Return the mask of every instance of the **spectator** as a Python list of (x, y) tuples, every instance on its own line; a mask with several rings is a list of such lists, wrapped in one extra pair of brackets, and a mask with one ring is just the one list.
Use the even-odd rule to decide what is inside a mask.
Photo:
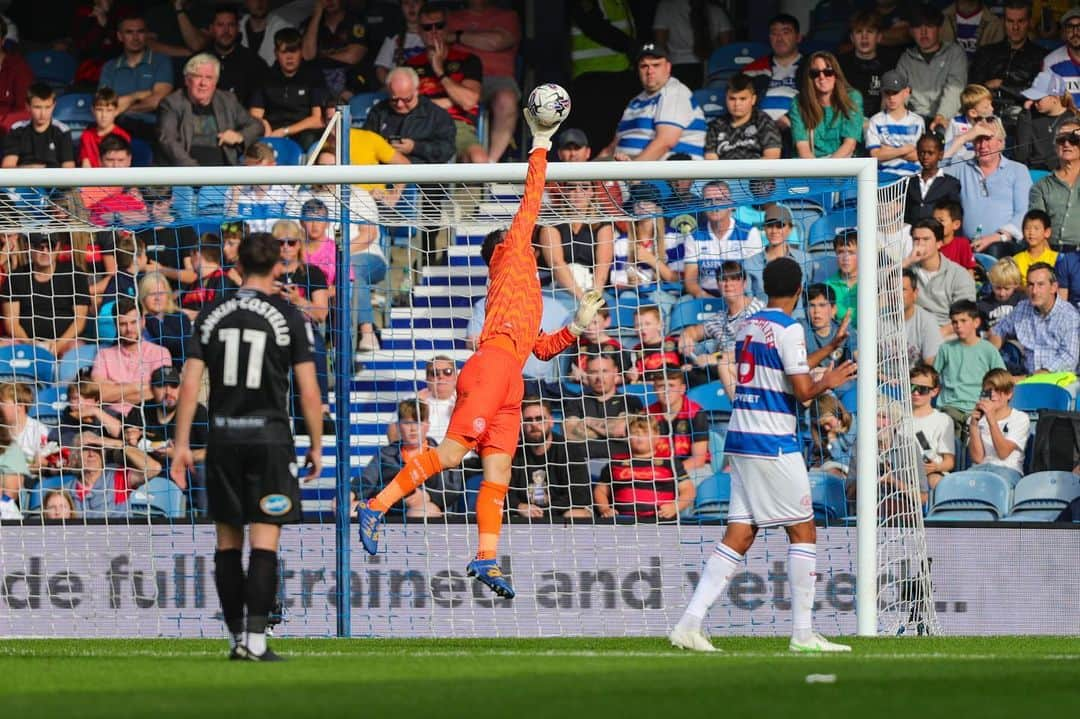
[(1021, 275), (1021, 285), (1026, 284), (1027, 272), (1030, 267), (1037, 263), (1044, 263), (1053, 267), (1056, 263), (1059, 254), (1048, 245), (1052, 232), (1050, 217), (1041, 210), (1030, 210), (1024, 215), (1023, 225), (1024, 239), (1027, 245), (1026, 249), (1013, 256)]
[(145, 333), (152, 342), (165, 348), (170, 354), (174, 368), (181, 371), (185, 357), (185, 344), (192, 331), (191, 319), (177, 306), (172, 289), (167, 278), (159, 272), (151, 272), (142, 275), (138, 282), (138, 295)]
[(999, 257), (1012, 253), (1015, 246), (1014, 238), (1022, 237), (1020, 226), (1023, 215), (1028, 209), (1028, 200), (1031, 189), (1031, 176), (1026, 167), (1003, 156), (1002, 152), (1005, 145), (1005, 130), (999, 118), (989, 122), (978, 123), (974, 143), (976, 155), (975, 160), (950, 166), (949, 173), (959, 180), (961, 188), (961, 201), (964, 212), (963, 234), (971, 240), (973, 250), (978, 253), (987, 253)]
[(118, 97), (113, 89), (107, 87), (98, 89), (94, 96), (92, 108), (95, 119), (95, 125), (84, 130), (81, 135), (78, 153), (79, 167), (101, 167), (101, 162), (99, 148), (100, 141), (106, 137), (115, 134), (130, 143), (131, 138), (129, 133), (115, 124), (118, 111)]
[(18, 505), (21, 491), (31, 473), (24, 454), (7, 426), (0, 425), (0, 492), (0, 520), (19, 520), (24, 519)]
[(143, 338), (143, 322), (138, 306), (131, 298), (121, 297), (116, 301), (117, 345), (99, 349), (90, 376), (98, 384), (101, 403), (122, 416), (127, 414), (133, 407), (152, 397), (149, 388), (150, 376), (157, 367), (171, 366), (172, 360), (167, 349)]
[(943, 199), (935, 203), (932, 217), (942, 225), (944, 241), (940, 251), (942, 255), (969, 271), (975, 269), (976, 263), (970, 241), (965, 236), (955, 234), (962, 229), (963, 221), (963, 212), (962, 205), (957, 201), (949, 199)]
[(98, 83), (103, 65), (110, 59), (115, 58), (122, 49), (118, 32), (119, 20), (134, 13), (133, 5), (126, 1), (116, 2), (112, 0), (91, 0), (78, 3), (75, 8), (70, 32), (71, 46), (69, 51), (80, 60), (75, 73), (75, 83)]
[(59, 237), (32, 232), (29, 237), (30, 264), (10, 274), (0, 296), (0, 304), (9, 335), (17, 342), (33, 343), (42, 347), (60, 360), (58, 371), (59, 381), (70, 381), (78, 370), (93, 354), (95, 347), (80, 344), (79, 339), (84, 331), (91, 302), (86, 275), (74, 268), (70, 262), (59, 262), (62, 248)]
[(910, 8), (895, 0), (874, 0), (874, 9), (881, 18), (882, 28), (882, 44), (891, 47), (907, 47), (911, 42), (911, 25), (908, 19)]
[(910, 369), (912, 413), (913, 428), (930, 489), (934, 488), (945, 474), (953, 470), (955, 466), (955, 437), (954, 424), (949, 416), (933, 407), (932, 402), (940, 393), (940, 377), (934, 368), (928, 364), (916, 363)]
[(911, 33), (916, 45), (904, 51), (895, 67), (908, 79), (912, 92), (909, 105), (913, 111), (924, 117), (931, 131), (939, 128), (944, 131), (949, 121), (960, 110), (960, 92), (967, 83), (967, 58), (963, 50), (954, 42), (942, 42), (941, 35), (944, 18), (940, 10), (930, 4), (923, 4), (915, 9), (911, 23)]
[[(415, 399), (401, 401), (398, 405), (396, 426), (400, 439), (380, 448), (379, 452), (367, 465), (359, 477), (352, 478), (350, 495), (351, 511), (355, 511), (359, 500), (367, 500), (374, 496), (402, 469), (409, 458), (422, 451), (433, 449), (438, 445), (427, 435), (428, 425), (428, 409), (425, 403)], [(456, 510), (464, 494), (464, 478), (462, 469), (443, 469), (430, 477), (422, 486), (404, 498), (400, 506), (391, 509), (396, 512), (403, 512), (405, 518), (436, 519)]]
[(944, 42), (954, 41), (965, 51), (968, 60), (972, 59), (979, 48), (1003, 41), (1005, 34), (1002, 19), (996, 15), (980, 0), (960, 0), (944, 9), (944, 23), (941, 30), (941, 37)]
[[(149, 214), (138, 188), (130, 187), (116, 186), (96, 188), (100, 194), (95, 197), (88, 191), (92, 188), (83, 188), (83, 200), (87, 205), (90, 221), (97, 226), (130, 227), (145, 225), (149, 218)], [(132, 150), (129, 143), (117, 134), (104, 138), (99, 145), (99, 165), (104, 168), (130, 168), (132, 164)], [(109, 270), (115, 272), (115, 267), (110, 265)]]
[(256, 52), (265, 64), (270, 67), (275, 61), (275, 46), (274, 39), (280, 30), (291, 27), (290, 23), (276, 11), (269, 11), (270, 0), (244, 0), (244, 6), (247, 13), (240, 18), (239, 31), (242, 45)]
[[(694, 365), (702, 369), (709, 379), (718, 378), (723, 381), (732, 398), (735, 380), (732, 368), (736, 364), (735, 351), (737, 329), (746, 320), (765, 306), (761, 300), (746, 294), (747, 276), (741, 264), (731, 259), (722, 263), (716, 272), (716, 280), (726, 308), (707, 320), (704, 324), (691, 325), (684, 328), (679, 337), (679, 350), (682, 355), (692, 360)], [(713, 352), (697, 353), (696, 344), (706, 340), (713, 340), (715, 348)]]
[(857, 326), (857, 302), (856, 298), (858, 266), (857, 256), (858, 252), (858, 234), (854, 229), (840, 231), (833, 239), (833, 246), (837, 261), (838, 270), (836, 274), (826, 280), (825, 284), (831, 288), (834, 294), (838, 317), (846, 317), (850, 312), (850, 321)]
[(255, 88), (251, 96), (250, 114), (263, 122), (264, 137), (291, 137), (305, 150), (318, 140), (324, 125), (322, 110), (324, 89), (322, 76), (317, 69), (303, 62), (301, 54), (301, 37), (294, 28), (284, 28), (274, 37), (274, 45), (276, 62), (268, 69), (261, 70), (265, 77), (259, 86)]
[[(228, 188), (228, 195), (225, 212), (227, 216), (243, 218), (249, 232), (267, 232), (278, 219), (286, 215), (288, 203), (296, 193), (296, 187), (281, 185), (233, 185)], [(263, 142), (254, 142), (244, 152), (243, 164), (247, 167), (268, 167), (276, 165), (275, 151), (271, 146)]]
[(232, 94), (216, 89), (220, 64), (214, 56), (204, 53), (193, 56), (186, 64), (184, 70), (185, 88), (172, 93), (162, 101), (159, 109), (158, 140), (160, 149), (165, 159), (172, 165), (187, 166), (215, 166), (240, 164), (242, 152), (264, 134), (262, 124), (248, 113)]
[(374, 61), (376, 78), (380, 84), (385, 84), (392, 68), (405, 66), (410, 58), (425, 52), (425, 42), (420, 34), (419, 15), (424, 0), (400, 0), (400, 6), (405, 24), (405, 28), (396, 34), (385, 39), (382, 44)]
[(812, 54), (806, 64), (807, 72), (802, 76), (799, 93), (789, 112), (792, 137), (799, 158), (852, 157), (863, 134), (863, 115), (861, 94), (849, 86), (835, 56), (831, 52), (819, 51)]
[[(803, 324), (808, 357), (817, 361), (811, 366), (810, 375), (812, 380), (817, 381), (827, 370), (827, 364), (841, 364), (846, 361), (855, 359), (857, 353), (852, 349), (857, 346), (857, 334), (848, 315), (839, 316), (837, 312), (836, 297), (831, 287), (823, 283), (810, 284), (806, 291), (806, 319)], [(854, 379), (835, 389), (837, 393), (842, 394), (855, 386)]]
[(943, 338), (942, 327), (935, 317), (918, 304), (919, 288), (919, 278), (914, 269), (904, 268), (902, 277), (904, 318), (909, 363), (912, 367), (920, 363), (932, 366)]
[(708, 125), (704, 147), (704, 158), (708, 160), (725, 159), (779, 159), (781, 155), (782, 141), (780, 130), (769, 116), (757, 108), (757, 95), (752, 79), (741, 72), (736, 74), (729, 80), (725, 94), (725, 101), (728, 113), (712, 119)]
[(626, 371), (627, 379), (632, 382), (642, 381), (651, 372), (671, 367), (678, 368), (683, 364), (682, 357), (678, 350), (678, 341), (676, 337), (665, 336), (663, 318), (659, 307), (650, 305), (640, 306), (635, 312), (634, 331), (640, 343), (630, 351), (631, 366)]
[(414, 163), (435, 164), (448, 162), (455, 155), (455, 124), (447, 111), (419, 93), (420, 78), (412, 68), (405, 67), (392, 70), (387, 77), (388, 98), (376, 104), (369, 113), (363, 128), (377, 133), (390, 142), (391, 146)]
[(791, 15), (781, 14), (771, 18), (768, 25), (771, 54), (762, 57), (745, 66), (744, 73), (754, 79), (758, 95), (762, 97), (761, 108), (774, 121), (784, 134), (790, 136), (791, 122), (788, 115), (799, 92), (798, 79), (802, 57), (798, 47), (801, 37), (799, 21)]
[(982, 85), (968, 84), (961, 94), (961, 113), (951, 119), (945, 134), (945, 158), (954, 158), (954, 162), (971, 160), (975, 157), (973, 139), (978, 133), (976, 126), (980, 123), (990, 122), (995, 119), (992, 96), (989, 90)]
[(554, 422), (550, 402), (531, 394), (522, 401), (522, 438), (512, 462), (510, 487), (507, 505), (523, 518), (556, 521), (563, 519), (589, 519), (593, 518), (591, 487), (588, 462), (579, 445), (566, 442), (554, 432)]
[(1013, 378), (1004, 369), (994, 369), (986, 373), (982, 381), (982, 391), (970, 419), (970, 428), (968, 434), (968, 449), (974, 470), (986, 466), (1011, 470), (1012, 479), (1011, 484), (1015, 485), (1023, 475), (1024, 454), (1030, 432), (1030, 420), (1026, 413), (1012, 408), (1010, 404), (1015, 386)]
[(1041, 69), (1047, 50), (1029, 38), (1032, 12), (1030, 3), (1025, 0), (1007, 0), (1004, 10), (1004, 25), (1005, 39), (1000, 42), (978, 47), (969, 67), (969, 82), (980, 84), (990, 89), (994, 96), (994, 107), (996, 113), (1006, 118), (1015, 118), (1024, 103), (1020, 93), (1031, 84)]
[(640, 218), (633, 224), (629, 236), (621, 236), (614, 241), (613, 249), (614, 259), (610, 280), (617, 290), (626, 289), (634, 293), (634, 300), (669, 307), (679, 299), (665, 289), (660, 283), (673, 283), (681, 287), (685, 253), (685, 235), (669, 227), (660, 206), (653, 201), (641, 200), (633, 205), (633, 214)]
[(925, 131), (925, 124), (921, 117), (907, 109), (906, 104), (911, 94), (911, 89), (906, 77), (893, 69), (881, 75), (882, 110), (868, 119), (865, 136), (865, 146), (870, 156), (878, 159), (880, 180), (887, 182), (918, 172), (920, 167), (916, 144)]
[(67, 386), (68, 403), (60, 417), (59, 424), (50, 432), (50, 442), (60, 448), (59, 453), (46, 458), (51, 467), (62, 468), (64, 464), (62, 458), (64, 450), (75, 451), (82, 433), (91, 433), (114, 439), (121, 439), (123, 431), (122, 418), (101, 406), (100, 399), (100, 390), (98, 384), (86, 378), (81, 378)]
[(211, 8), (191, 0), (171, 0), (148, 8), (146, 15), (148, 46), (156, 52), (176, 59), (179, 63), (182, 58), (186, 58), (206, 42), (206, 31), (202, 29), (210, 25), (211, 15)]
[[(612, 317), (609, 309), (602, 304), (597, 312), (587, 325), (577, 343), (577, 359), (571, 367), (570, 377), (572, 381), (580, 383), (588, 383), (588, 362), (590, 358), (605, 352), (621, 353), (622, 344), (614, 337), (608, 333), (612, 323)], [(621, 371), (626, 366), (621, 357), (617, 363)]]
[(1048, 53), (1043, 59), (1042, 70), (1051, 72), (1064, 80), (1067, 89), (1071, 94), (1075, 105), (1080, 106), (1080, 7), (1073, 7), (1064, 13), (1060, 20), (1064, 45)]
[(919, 280), (918, 305), (930, 313), (944, 334), (949, 334), (950, 322), (950, 308), (960, 300), (975, 301), (976, 289), (970, 273), (964, 268), (941, 254), (941, 247), (944, 240), (944, 234), (941, 223), (935, 219), (929, 218), (916, 221), (912, 226), (911, 235), (913, 244), (912, 259), (912, 268)]
[(583, 442), (590, 460), (606, 459), (629, 454), (627, 442), (627, 416), (643, 412), (644, 408), (640, 400), (633, 395), (617, 394), (616, 390), (622, 379), (619, 364), (621, 359), (617, 353), (604, 351), (588, 359), (587, 393), (579, 398), (565, 398), (564, 403), (564, 433), (568, 442)]
[(856, 440), (856, 428), (851, 415), (834, 393), (824, 393), (813, 401), (814, 417), (811, 426), (811, 440), (809, 456), (807, 463), (809, 467), (831, 473), (845, 479), (852, 468), (852, 461)]
[(705, 63), (711, 50), (727, 45), (734, 40), (734, 29), (726, 12), (719, 4), (708, 2), (694, 4), (677, 0), (659, 0), (652, 25), (653, 42), (668, 51), (673, 64), (673, 75), (690, 88), (705, 87), (706, 81), (704, 73)]
[(683, 462), (683, 467), (691, 477), (703, 479), (711, 473), (709, 447), (709, 419), (702, 407), (687, 396), (686, 376), (679, 367), (667, 367), (653, 371), (646, 379), (651, 381), (658, 400), (647, 407), (646, 412), (656, 423), (659, 435), (656, 445), (655, 457), (664, 459), (674, 457)]
[[(74, 487), (77, 513), (83, 518), (98, 519), (127, 515), (130, 492), (161, 472), (161, 465), (138, 448), (125, 444), (120, 440), (111, 440), (92, 433), (83, 433), (72, 454), (70, 469), (76, 473), (78, 478)], [(122, 449), (122, 462), (119, 466), (105, 461), (104, 447), (112, 449)]]
[[(436, 355), (425, 364), (426, 386), (417, 393), (417, 399), (426, 405), (428, 410), (428, 425), (427, 436), (436, 443), (441, 442), (447, 431), (456, 399), (457, 366), (453, 359), (445, 355)], [(392, 424), (388, 427), (387, 436), (392, 443), (401, 439), (396, 424)]]
[(1053, 267), (1045, 263), (1035, 263), (1028, 270), (1027, 277), (1028, 299), (1020, 301), (1013, 311), (999, 321), (989, 336), (989, 341), (1000, 350), (1006, 340), (1016, 339), (1023, 351), (1025, 373), (1029, 375), (1047, 372), (1075, 372), (1080, 361), (1080, 312), (1067, 302), (1058, 298), (1058, 281)]
[(48, 490), (42, 502), (43, 519), (65, 521), (77, 518), (74, 500), (67, 490)]
[(75, 168), (75, 156), (70, 134), (64, 125), (54, 122), (52, 117), (56, 101), (55, 90), (45, 83), (32, 83), (26, 95), (26, 106), (30, 115), (30, 120), (11, 129), (3, 139), (3, 156), (1, 166), (5, 168), (24, 167)]
[[(330, 299), (336, 295), (337, 244), (332, 236), (328, 233), (329, 221), (329, 210), (320, 200), (314, 199), (308, 201), (301, 209), (300, 224), (303, 231), (302, 254), (305, 262), (320, 269), (325, 277)], [(350, 276), (350, 280), (356, 279)]]
[(754, 297), (765, 298), (763, 279), (764, 269), (768, 262), (779, 257), (790, 257), (798, 263), (800, 267), (806, 267), (808, 262), (806, 254), (789, 244), (789, 239), (793, 230), (793, 218), (789, 209), (781, 204), (772, 203), (768, 206), (764, 214), (764, 231), (766, 242), (763, 252), (751, 256), (743, 262), (743, 268), (749, 281), (749, 294)]
[(1059, 278), (1059, 296), (1080, 309), (1080, 253), (1072, 252), (1059, 253), (1058, 261), (1055, 266), (1055, 270)]
[[(18, 489), (14, 485), (16, 479), (22, 487), (22, 477), (36, 475), (44, 463), (48, 448), (49, 430), (44, 424), (29, 416), (30, 409), (34, 402), (34, 390), (26, 383), (9, 382), (0, 385), (0, 434), (6, 431), (10, 434), (11, 442), (2, 446), (7, 447), (0, 458), (0, 464), (20, 470), (18, 457), (9, 457), (7, 453), (11, 446), (18, 448), (23, 456), (23, 463), (26, 467), (26, 471), (14, 471), (9, 475), (1, 469), (0, 473), (5, 475), (3, 485), (5, 490)], [(17, 490), (13, 496), (18, 499)]]
[(707, 224), (685, 239), (684, 280), (686, 293), (695, 297), (718, 296), (721, 289), (717, 281), (719, 268), (725, 260), (744, 260), (763, 251), (764, 247), (760, 234), (756, 228), (739, 222), (733, 215), (729, 185), (722, 181), (709, 181), (702, 190), (702, 199), (706, 207), (704, 214)]
[[(0, 132), (6, 131), (16, 122), (29, 119), (24, 101), (34, 80), (33, 71), (21, 53), (0, 45)], [(0, 16), (0, 38), (7, 34), (7, 22)]]
[(974, 408), (978, 399), (980, 385), (977, 378), (992, 369), (1005, 367), (1001, 356), (990, 342), (980, 338), (981, 316), (974, 302), (962, 299), (949, 309), (954, 338), (943, 342), (935, 359), (934, 368), (940, 375), (942, 389), (937, 406), (962, 427)]
[(1036, 77), (1031, 87), (1023, 91), (1022, 95), (1033, 103), (1019, 114), (1016, 131), (1016, 145), (1014, 149), (1014, 159), (1034, 170), (1052, 171), (1058, 169), (1060, 164), (1054, 141), (1065, 122), (1077, 119), (1077, 109), (1061, 78), (1049, 72), (1043, 72)]
[(872, 10), (859, 10), (850, 18), (850, 39), (853, 50), (837, 55), (839, 65), (851, 87), (858, 91), (862, 98), (864, 117), (871, 118), (881, 110), (882, 97), (881, 92), (882, 76), (895, 67), (899, 54), (895, 48), (882, 45), (882, 17)]
[[(199, 244), (191, 250), (189, 255), (192, 281), (180, 295), (180, 302), (182, 309), (193, 322), (201, 310), (217, 298), (239, 288), (228, 276), (227, 272), (222, 265), (222, 257), (220, 243), (216, 235), (208, 233), (200, 239)], [(295, 228), (296, 223), (289, 221), (279, 221), (275, 226), (284, 222), (289, 223)]]
[(704, 113), (693, 98), (691, 90), (671, 75), (671, 63), (664, 49), (652, 43), (643, 46), (638, 54), (637, 67), (643, 90), (627, 104), (610, 145), (601, 153), (601, 157), (612, 156), (618, 160), (665, 160), (673, 153), (685, 153), (698, 160), (703, 157), (706, 126)]
[(634, 416), (629, 423), (629, 458), (613, 460), (604, 468), (600, 479), (594, 486), (593, 495), (597, 513), (602, 518), (624, 517), (636, 520), (676, 521), (680, 513), (692, 507), (696, 492), (693, 480), (689, 478), (681, 460), (673, 457), (658, 459), (656, 452), (661, 436), (655, 420), (647, 416)]
[(1056, 150), (1059, 164), (1058, 168), (1034, 184), (1030, 190), (1030, 208), (1046, 211), (1053, 225), (1051, 244), (1057, 249), (1068, 252), (1080, 249), (1080, 217), (1070, 210), (1080, 193), (1077, 180), (1080, 176), (1080, 118), (1071, 118), (1061, 124), (1055, 137)]
[[(541, 226), (538, 241), (541, 252), (541, 266), (550, 269), (552, 274), (552, 287), (571, 294), (578, 299), (591, 287), (603, 291), (608, 284), (614, 254), (613, 241), (613, 230), (610, 223), (592, 223), (584, 221), (572, 221), (554, 226)], [(594, 213), (595, 183), (586, 181), (565, 183), (559, 187), (566, 204), (575, 214), (587, 216)]]
[[(265, 87), (263, 79), (267, 69), (267, 63), (263, 61), (257, 52), (243, 45), (240, 41), (239, 31), (240, 9), (232, 5), (217, 5), (214, 9), (211, 23), (209, 24), (208, 43), (202, 43), (195, 49), (204, 50), (218, 59), (220, 66), (218, 85), (220, 89), (231, 92), (242, 105), (247, 106), (251, 104), (252, 95), (260, 86)], [(299, 50), (299, 37), (297, 36), (297, 50)]]
[(333, 97), (338, 97), (345, 93), (348, 86), (355, 83), (357, 73), (363, 74), (360, 64), (367, 57), (366, 30), (363, 20), (346, 9), (344, 0), (315, 0), (310, 17), (303, 26), (302, 54), (305, 61), (312, 62), (323, 72), (325, 85)]
[(119, 117), (116, 122), (133, 136), (148, 141), (153, 141), (155, 133), (156, 113), (160, 104), (173, 90), (173, 74), (172, 63), (168, 57), (147, 47), (147, 23), (142, 17), (136, 15), (120, 19), (118, 26), (118, 35), (124, 50), (120, 56), (105, 63), (101, 71), (98, 88), (110, 87), (118, 94)]
[(1025, 298), (1025, 293), (1019, 289), (1026, 285), (1014, 258), (1008, 257), (999, 260), (988, 270), (988, 279), (992, 289), (991, 294), (977, 303), (980, 312), (988, 321), (988, 329), (993, 332), (999, 321), (1013, 311), (1017, 304)]
[(515, 79), (515, 63), (519, 50), (521, 35), (520, 21), (515, 10), (497, 7), (492, 0), (468, 0), (466, 8), (451, 13), (448, 18), (447, 39), (452, 38), (453, 45), (479, 58), (484, 69), (480, 102), (490, 110), (492, 121), (489, 155), (490, 162), (498, 162), (512, 142), (520, 111), (521, 90)]
[(928, 133), (921, 136), (916, 145), (917, 157), (921, 168), (917, 177), (908, 182), (904, 221), (909, 224), (920, 218), (931, 217), (937, 202), (945, 200), (960, 202), (961, 189), (959, 181), (942, 170), (939, 165), (943, 156), (944, 146), (942, 139), (937, 134)]

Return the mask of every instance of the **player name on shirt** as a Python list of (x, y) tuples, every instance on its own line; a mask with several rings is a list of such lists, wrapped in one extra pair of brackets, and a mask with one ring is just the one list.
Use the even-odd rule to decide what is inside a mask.
[(268, 321), (275, 335), (275, 343), (282, 347), (288, 346), (291, 342), (287, 320), (279, 310), (266, 301), (256, 296), (246, 295), (227, 300), (209, 313), (204, 322), (200, 337), (204, 344), (209, 342), (216, 327), (224, 318), (237, 310), (247, 310), (253, 312)]

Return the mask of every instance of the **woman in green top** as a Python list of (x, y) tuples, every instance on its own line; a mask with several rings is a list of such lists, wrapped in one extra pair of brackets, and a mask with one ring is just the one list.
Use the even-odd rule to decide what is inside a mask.
[(812, 53), (807, 63), (807, 72), (802, 74), (800, 92), (790, 112), (791, 131), (797, 154), (799, 158), (844, 158), (853, 156), (858, 142), (863, 136), (863, 115), (861, 95), (849, 85), (835, 56), (826, 50)]

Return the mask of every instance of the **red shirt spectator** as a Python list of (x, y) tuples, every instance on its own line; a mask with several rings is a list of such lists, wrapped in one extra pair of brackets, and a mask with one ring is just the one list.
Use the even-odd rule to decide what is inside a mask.
[(100, 150), (100, 143), (103, 138), (111, 135), (115, 135), (130, 143), (132, 138), (129, 133), (121, 127), (114, 125), (112, 129), (102, 135), (98, 134), (96, 128), (87, 128), (80, 137), (80, 141), (77, 162), (79, 167), (85, 166), (83, 161), (87, 159), (90, 167), (101, 167)]
[[(420, 94), (434, 100), (450, 98), (450, 104), (438, 103), (446, 109), (455, 121), (463, 121), (475, 127), (478, 116), (478, 104), (467, 109), (453, 102), (442, 82), (436, 75), (431, 65), (429, 54), (425, 52), (406, 60), (406, 66), (414, 68), (420, 78)], [(444, 74), (456, 83), (461, 83), (465, 80), (473, 80), (479, 83), (482, 79), (483, 75), (481, 62), (477, 56), (452, 47), (446, 53)]]
[(14, 122), (30, 119), (26, 104), (28, 90), (33, 80), (33, 74), (28, 64), (21, 54), (0, 49), (0, 132), (6, 132)]

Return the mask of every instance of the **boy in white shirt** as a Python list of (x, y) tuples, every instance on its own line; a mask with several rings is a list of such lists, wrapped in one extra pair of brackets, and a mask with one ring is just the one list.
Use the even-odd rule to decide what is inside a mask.
[(868, 153), (879, 160), (879, 174), (884, 179), (892, 179), (914, 174), (920, 170), (916, 149), (916, 145), (925, 128), (924, 118), (906, 109), (906, 104), (911, 93), (909, 81), (901, 72), (892, 69), (881, 76), (882, 110), (869, 119), (865, 134), (865, 145)]
[[(910, 373), (913, 427), (930, 488), (935, 487), (945, 474), (955, 468), (955, 439), (954, 422), (950, 417), (932, 406), (932, 401), (940, 393), (940, 377), (933, 367), (921, 363), (913, 366)], [(927, 498), (923, 496), (922, 501), (926, 502)]]

